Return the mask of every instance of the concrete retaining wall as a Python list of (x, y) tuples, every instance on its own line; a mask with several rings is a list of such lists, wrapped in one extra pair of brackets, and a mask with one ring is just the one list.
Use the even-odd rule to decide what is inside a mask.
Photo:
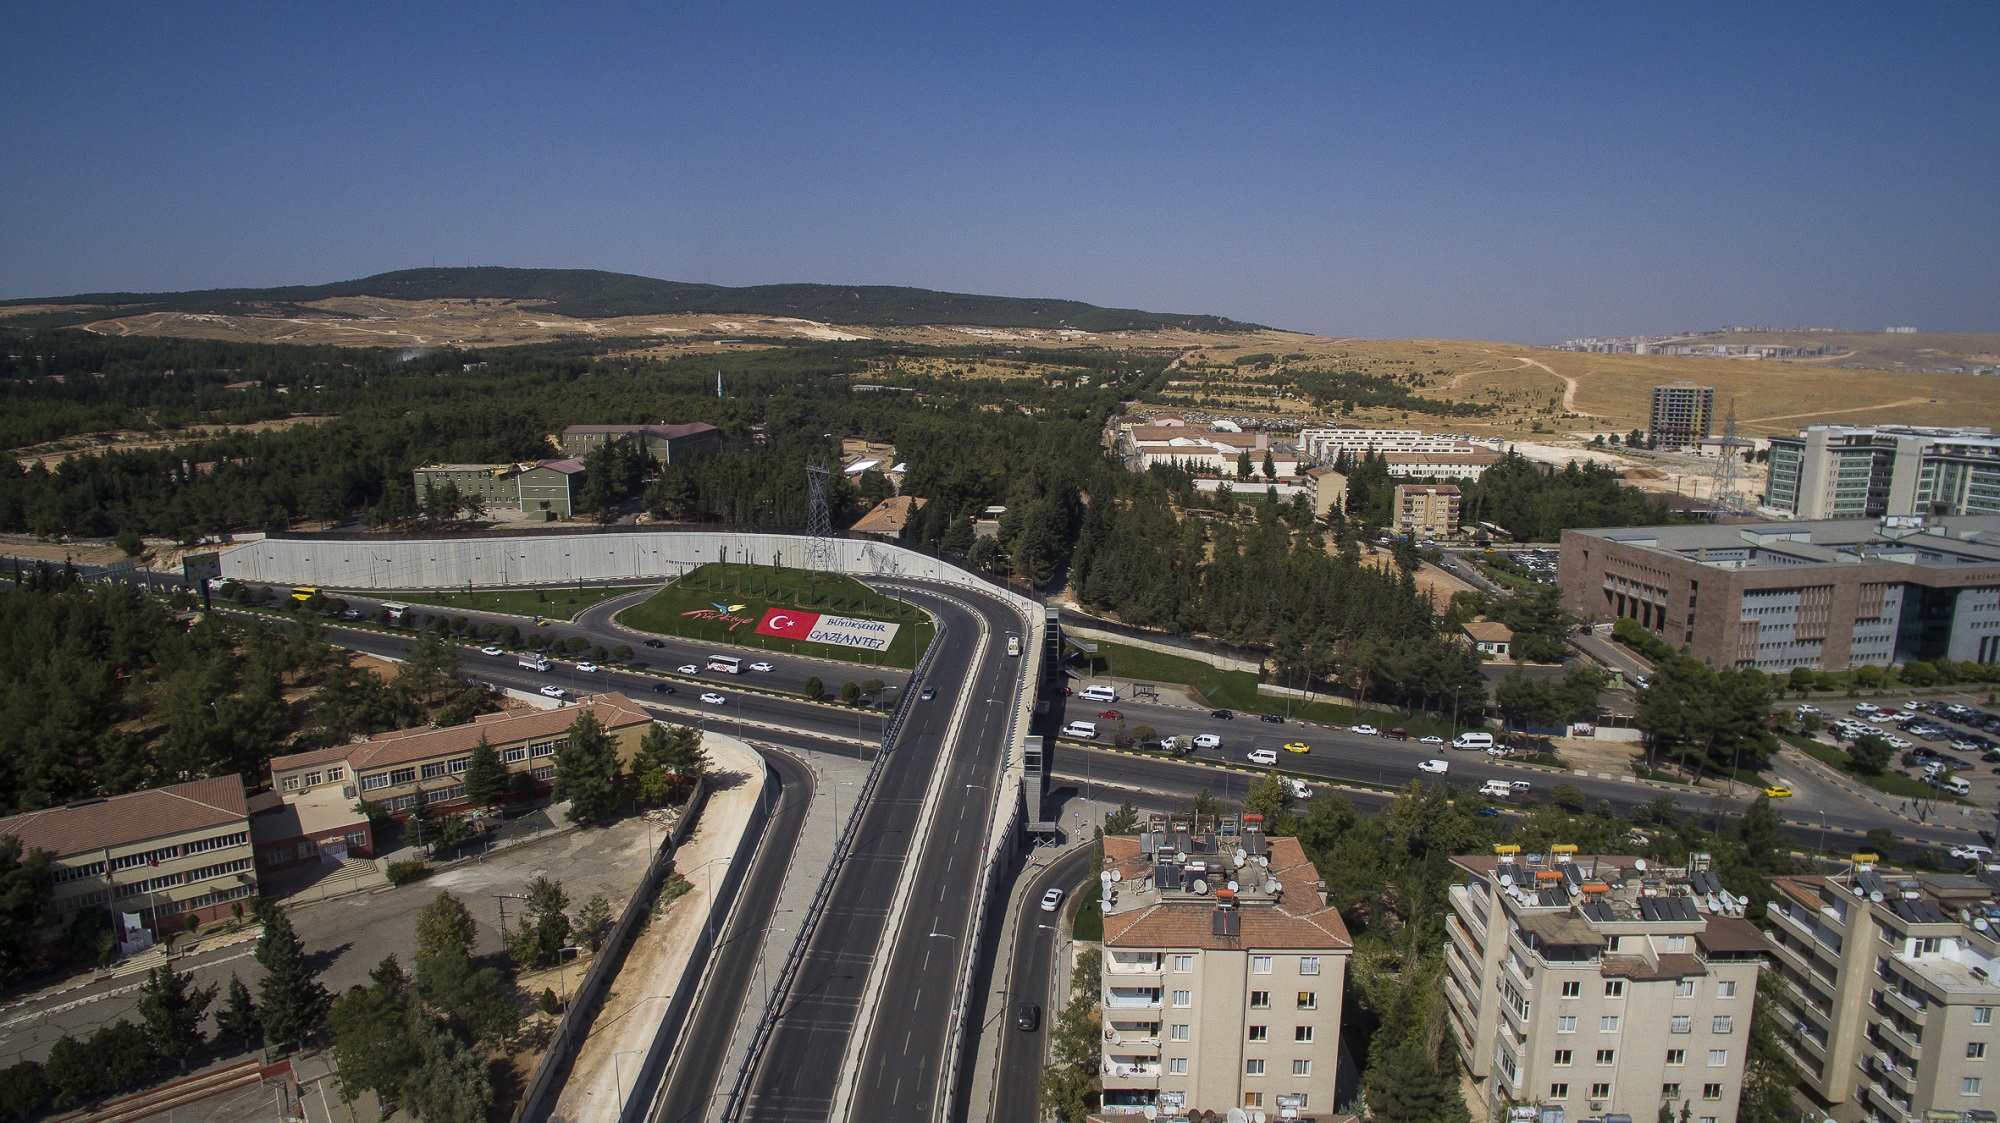
[(1066, 622), (1062, 625), (1064, 634), (1085, 640), (1114, 643), (1138, 648), (1162, 654), (1204, 662), (1224, 670), (1259, 672), (1262, 666), (1259, 662), (1219, 654)]

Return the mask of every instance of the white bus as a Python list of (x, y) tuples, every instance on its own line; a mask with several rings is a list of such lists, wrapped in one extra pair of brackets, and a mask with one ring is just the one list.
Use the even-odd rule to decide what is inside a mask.
[(740, 674), (742, 669), (742, 661), (739, 657), (723, 655), (710, 655), (707, 660), (707, 667), (711, 670), (734, 674)]

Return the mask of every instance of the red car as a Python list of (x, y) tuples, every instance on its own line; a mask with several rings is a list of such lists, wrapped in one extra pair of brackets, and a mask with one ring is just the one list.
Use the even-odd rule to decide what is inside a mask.
[(1112, 721), (1122, 720), (1124, 716), (1121, 711), (1114, 709), (1109, 709), (1100, 712), (1097, 716), (1101, 719)]

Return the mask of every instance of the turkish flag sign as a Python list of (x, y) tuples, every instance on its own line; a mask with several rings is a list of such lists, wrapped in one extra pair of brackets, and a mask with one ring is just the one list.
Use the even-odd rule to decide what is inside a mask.
[(820, 614), (781, 608), (772, 608), (767, 610), (755, 629), (760, 634), (804, 640), (809, 638)]

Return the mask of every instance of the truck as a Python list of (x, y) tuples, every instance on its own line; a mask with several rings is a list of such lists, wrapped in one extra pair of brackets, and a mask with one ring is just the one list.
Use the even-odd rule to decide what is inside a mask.
[(552, 664), (548, 658), (539, 654), (529, 653), (521, 655), (518, 661), (518, 667), (539, 672), (546, 672), (550, 670)]

